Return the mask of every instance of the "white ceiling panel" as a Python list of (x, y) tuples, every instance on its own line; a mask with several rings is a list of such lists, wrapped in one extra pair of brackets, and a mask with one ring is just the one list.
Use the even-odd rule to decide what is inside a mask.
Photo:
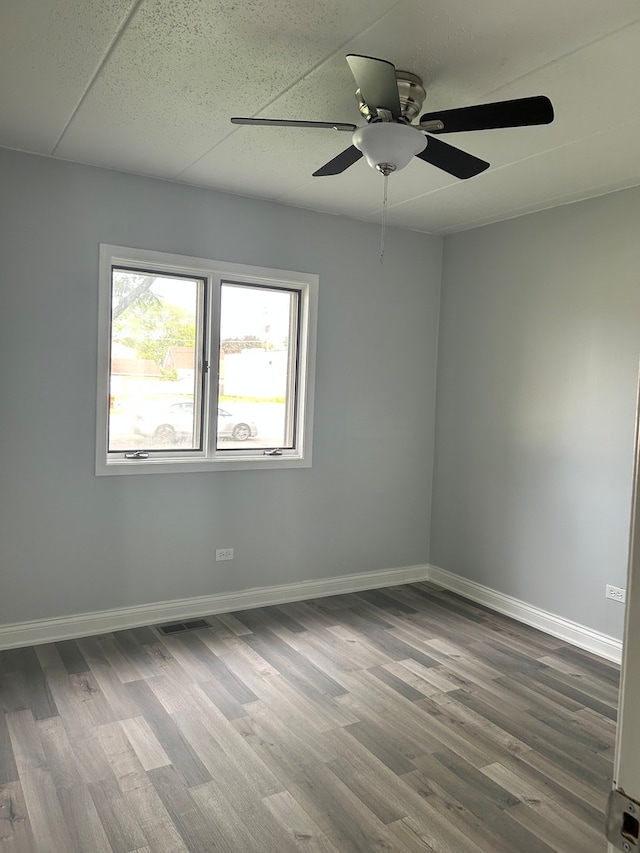
[[(357, 18), (340, 0), (324, 0), (309, 5), (305, 19), (300, 17), (298, 0), (278, 0), (272, 3), (178, 0), (150, 0), (142, 3), (106, 65), (92, 87), (58, 148), (61, 156), (77, 160), (86, 149), (98, 152), (98, 162), (125, 170), (131, 152), (137, 152), (137, 159), (147, 163), (147, 173), (176, 177), (230, 133), (229, 117), (240, 109), (253, 115), (333, 51), (335, 39), (344, 31), (351, 34)], [(374, 20), (388, 5), (389, 0), (377, 0), (367, 7), (367, 19)], [(136, 161), (133, 171), (141, 169)]]
[(355, 98), (355, 83), (344, 57), (349, 52), (379, 57), (422, 77), (428, 92), (423, 112), (540, 94), (551, 97), (557, 117), (552, 125), (446, 135), (442, 139), (490, 162), (490, 170), (464, 182), (417, 159), (389, 178), (388, 224), (411, 229), (444, 233), (640, 183), (637, 162), (640, 102), (635, 90), (640, 74), (640, 5), (637, 0), (537, 0), (430, 0), (273, 0), (109, 0), (6, 0), (0, 7), (0, 145), (184, 182), (372, 221), (380, 221), (383, 178), (361, 160), (337, 177), (313, 178), (311, 173), (351, 144), (350, 134), (311, 129), (237, 127), (228, 120), (234, 115), (363, 123)]
[[(595, 196), (609, 191), (640, 184), (640, 159), (637, 150), (640, 133), (640, 120), (635, 120), (622, 129), (603, 130), (596, 135), (530, 158), (525, 172), (519, 163), (496, 172), (489, 170), (466, 184), (460, 183), (447, 189), (446, 206), (439, 208), (438, 194), (408, 202), (395, 212), (394, 224), (404, 227), (414, 227), (411, 223), (422, 218), (427, 227), (417, 229), (438, 233), (449, 233), (574, 201), (585, 196)], [(601, 165), (596, 171), (592, 167), (594, 156)]]
[[(370, 168), (363, 159), (341, 175), (311, 179), (313, 183), (287, 193), (279, 200), (285, 203), (300, 206), (305, 199), (311, 199), (314, 210), (335, 211), (361, 219), (378, 221), (381, 216), (384, 194), (384, 177)], [(404, 199), (414, 197), (418, 188), (424, 194), (437, 191), (458, 183), (456, 179), (442, 171), (416, 159), (403, 170), (391, 175), (388, 179), (388, 220), (390, 225), (395, 225), (395, 207)]]
[(0, 9), (0, 146), (18, 148), (41, 153), (51, 153), (98, 68), (135, 4), (134, 0), (112, 0), (108, 3), (88, 2), (84, 0), (57, 0), (51, 3), (40, 0), (3, 0)]

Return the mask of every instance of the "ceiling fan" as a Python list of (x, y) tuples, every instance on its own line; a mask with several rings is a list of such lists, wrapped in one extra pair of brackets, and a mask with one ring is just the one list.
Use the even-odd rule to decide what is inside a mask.
[(421, 109), (426, 95), (421, 79), (414, 74), (397, 70), (391, 62), (373, 57), (350, 54), (345, 56), (356, 83), (359, 110), (368, 123), (361, 127), (348, 123), (233, 117), (230, 122), (241, 125), (250, 125), (323, 128), (352, 133), (352, 144), (312, 174), (317, 177), (340, 174), (364, 156), (369, 164), (386, 176), (405, 167), (414, 156), (460, 179), (468, 179), (487, 169), (490, 164), (437, 138), (435, 134), (548, 124), (553, 121), (554, 113), (550, 100), (544, 96), (536, 96), (422, 114), (417, 124), (413, 124)]

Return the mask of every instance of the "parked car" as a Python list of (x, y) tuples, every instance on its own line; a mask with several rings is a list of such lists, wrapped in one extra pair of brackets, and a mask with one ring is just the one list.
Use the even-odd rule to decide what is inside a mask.
[(239, 420), (237, 416), (227, 410), (218, 407), (217, 422), (217, 432), (218, 438), (240, 441), (244, 441), (257, 436), (258, 432), (256, 424), (251, 420)]
[[(183, 401), (164, 406), (151, 407), (143, 413), (138, 413), (134, 416), (132, 428), (134, 433), (153, 440), (154, 445), (171, 445), (192, 440), (194, 424), (194, 405), (192, 401)], [(245, 441), (256, 436), (258, 432), (256, 424), (250, 420), (242, 420), (229, 411), (218, 407), (217, 424), (218, 438), (237, 441)]]

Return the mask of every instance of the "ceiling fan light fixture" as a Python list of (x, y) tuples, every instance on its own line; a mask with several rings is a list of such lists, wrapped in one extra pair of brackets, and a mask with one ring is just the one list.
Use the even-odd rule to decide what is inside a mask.
[(370, 166), (384, 172), (397, 171), (406, 167), (412, 158), (424, 150), (427, 144), (427, 137), (416, 128), (404, 124), (393, 122), (376, 122), (357, 129), (353, 134), (352, 142), (355, 147), (362, 152)]

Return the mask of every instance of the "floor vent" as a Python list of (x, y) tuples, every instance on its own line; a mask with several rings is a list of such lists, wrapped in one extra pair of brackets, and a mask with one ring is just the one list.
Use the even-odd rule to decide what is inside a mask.
[(160, 626), (156, 626), (157, 630), (163, 635), (169, 635), (198, 629), (211, 627), (207, 620), (202, 619), (201, 619), (187, 621), (168, 624)]

